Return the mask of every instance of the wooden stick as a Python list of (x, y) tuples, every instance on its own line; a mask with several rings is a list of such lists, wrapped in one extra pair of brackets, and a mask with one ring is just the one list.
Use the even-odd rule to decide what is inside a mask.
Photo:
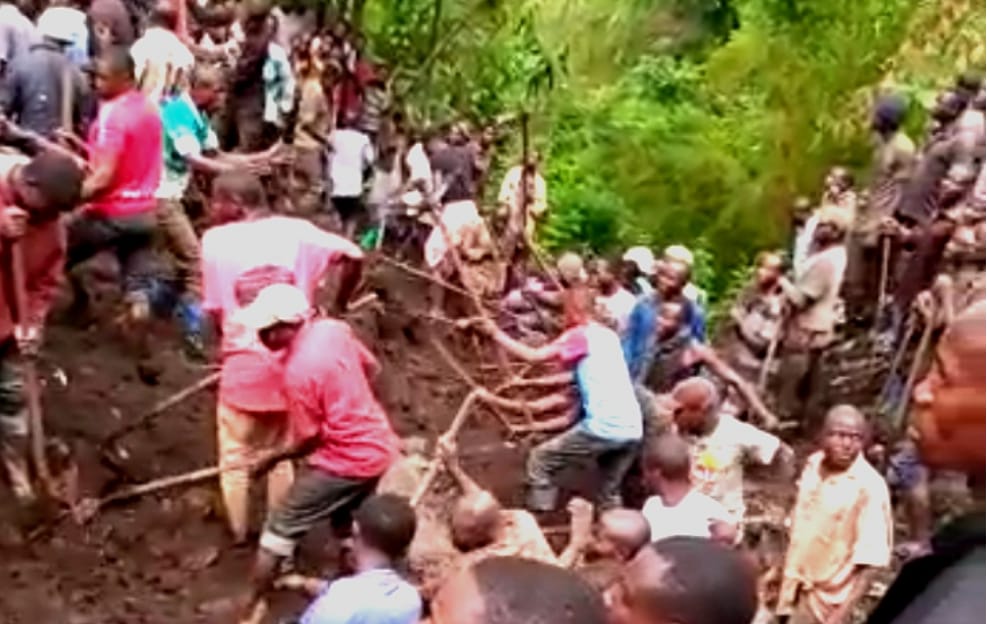
[[(494, 396), (471, 377), (462, 365), (458, 362), (438, 339), (431, 337), (430, 342), (432, 346), (440, 355), (445, 362), (468, 386), (472, 391), (480, 393), (484, 397)], [(494, 414), (509, 431), (512, 429), (511, 422), (499, 412), (491, 406), (491, 410)]]
[(764, 394), (770, 374), (771, 367), (776, 357), (777, 351), (784, 331), (784, 321), (782, 321), (771, 339), (769, 343), (767, 352), (759, 373), (757, 389), (759, 394)]
[(405, 272), (409, 274), (431, 282), (458, 294), (469, 297), (471, 293), (459, 287), (437, 277), (432, 274), (410, 266), (406, 264), (388, 257), (382, 254), (376, 257), (388, 265)]
[(101, 445), (106, 447), (121, 437), (144, 426), (160, 414), (197, 393), (218, 383), (222, 372), (215, 372), (196, 382), (179, 390), (158, 402), (132, 422), (124, 425), (105, 437)]
[(883, 237), (881, 249), (881, 263), (879, 279), (879, 286), (877, 304), (877, 313), (880, 314), (884, 307), (886, 302), (886, 294), (889, 270), (891, 247), (891, 237)]
[(933, 309), (930, 319), (926, 321), (920, 341), (915, 353), (906, 383), (892, 422), (895, 429), (900, 430), (904, 427), (906, 414), (909, 406), (912, 389), (918, 377), (919, 372), (924, 362), (926, 354), (931, 345), (931, 340), (935, 325), (937, 310)]
[[(36, 366), (32, 355), (24, 358), (23, 367), (25, 388), (31, 437), (31, 453), (39, 477), (49, 492), (53, 493), (52, 478), (45, 451), (45, 439), (42, 406)], [(18, 324), (25, 328), (28, 321), (28, 302), (22, 245), (18, 240), (11, 245), (11, 266), (14, 285), (14, 307)]]
[[(471, 408), (483, 390), (479, 388), (474, 388), (465, 397), (451, 424), (443, 435), (443, 437), (455, 438), (464, 424)], [(430, 462), (422, 481), (410, 500), (411, 507), (416, 507), (422, 499), (439, 473), (443, 461), (441, 457), (435, 456)]]
[(67, 132), (73, 132), (74, 128), (73, 120), (74, 100), (74, 93), (73, 76), (71, 70), (71, 66), (67, 65), (62, 71), (61, 82), (62, 93), (61, 104), (61, 126)]
[(910, 314), (907, 322), (905, 334), (899, 343), (888, 372), (886, 380), (877, 399), (875, 410), (880, 407), (882, 401), (886, 398), (889, 391), (891, 382), (902, 362), (908, 346), (916, 329), (915, 317)]

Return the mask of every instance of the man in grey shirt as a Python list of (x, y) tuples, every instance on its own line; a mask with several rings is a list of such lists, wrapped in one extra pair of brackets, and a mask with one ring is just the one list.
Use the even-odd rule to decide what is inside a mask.
[[(64, 50), (70, 42), (71, 34), (64, 21), (46, 13), (39, 22), (38, 34), (42, 38), (16, 57), (7, 68), (0, 91), (0, 111), (22, 127), (50, 139), (62, 124), (63, 99), (69, 96), (71, 107), (71, 127), (67, 129), (84, 136), (84, 129), (92, 108), (89, 88), (80, 71), (67, 57)], [(71, 90), (70, 94), (63, 93), (67, 84)]]
[(29, 0), (19, 0), (15, 2), (0, 2), (0, 74), (4, 73), (17, 56), (27, 52), (28, 48), (38, 40), (34, 25), (23, 9), (28, 8)]

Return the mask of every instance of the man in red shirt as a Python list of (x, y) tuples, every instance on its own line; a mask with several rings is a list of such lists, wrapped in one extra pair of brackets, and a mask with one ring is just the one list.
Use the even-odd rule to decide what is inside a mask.
[[(64, 232), (59, 221), (59, 212), (73, 208), (78, 201), (83, 172), (72, 159), (50, 152), (43, 152), (33, 158), (9, 154), (0, 155), (0, 451), (15, 497), (24, 504), (35, 498), (27, 470), (28, 425), (20, 364), (21, 356), (35, 354), (41, 339), (41, 331), (60, 278), (65, 256)], [(26, 297), (21, 311), (16, 300), (13, 266), (15, 243), (18, 243)]]
[(254, 467), (254, 474), (262, 474), (284, 459), (307, 457), (307, 465), (303, 468), (280, 505), (269, 513), (262, 536), (253, 574), (253, 585), (247, 612), (256, 622), (262, 596), (273, 580), (280, 560), (292, 556), (296, 542), (320, 521), (331, 520), (335, 528), (347, 529), (350, 512), (369, 494), (397, 455), (398, 440), (384, 411), (372, 392), (369, 379), (377, 372), (379, 364), (346, 323), (332, 318), (313, 319), (307, 296), (294, 285), (276, 284), (267, 287), (239, 314), (239, 322), (258, 331), (260, 340), (272, 351), (285, 351), (283, 382), (293, 440), (291, 444), (270, 453)]
[[(133, 60), (126, 48), (115, 47), (104, 51), (95, 64), (95, 87), (102, 101), (97, 117), (90, 129), (88, 147), (91, 169), (83, 183), (82, 199), (88, 202), (68, 225), (68, 250), (67, 271), (104, 250), (113, 250), (120, 262), (126, 299), (137, 319), (146, 316), (148, 308), (147, 293), (152, 241), (156, 223), (154, 193), (158, 187), (163, 168), (163, 133), (158, 111), (153, 103), (135, 88)], [(84, 309), (88, 298), (78, 278), (72, 280), (78, 309)]]
[[(221, 334), (222, 371), (217, 412), (219, 462), (222, 467), (245, 463), (282, 442), (287, 429), (286, 405), (281, 383), (282, 363), (279, 355), (268, 350), (260, 341), (255, 330), (242, 326), (237, 317), (265, 287), (278, 283), (295, 284), (312, 302), (320, 283), (331, 271), (338, 276), (336, 305), (343, 308), (358, 279), (363, 253), (353, 242), (324, 231), (303, 219), (270, 214), (264, 189), (257, 177), (247, 172), (229, 172), (215, 178), (209, 210), (214, 221), (236, 220), (209, 228), (202, 236), (201, 248), (203, 309), (211, 314)], [(248, 528), (249, 479), (246, 469), (225, 471), (220, 480), (228, 521), (237, 542), (246, 540)], [(278, 503), (292, 483), (291, 463), (282, 461), (268, 476), (268, 505), (273, 506)]]

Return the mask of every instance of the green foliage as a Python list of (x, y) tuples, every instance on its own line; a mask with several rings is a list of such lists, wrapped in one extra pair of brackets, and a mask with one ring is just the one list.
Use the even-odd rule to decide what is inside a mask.
[[(757, 250), (786, 245), (790, 206), (797, 195), (817, 196), (825, 170), (835, 164), (850, 165), (865, 178), (870, 152), (866, 123), (871, 100), (880, 89), (895, 88), (916, 100), (912, 129), (917, 138), (922, 128), (921, 106), (959, 70), (984, 66), (984, 5), (958, 0), (923, 3), (906, 0), (368, 0), (364, 19), (373, 51), (397, 68), (396, 90), (419, 123), (465, 117), (482, 122), (512, 116), (524, 109), (532, 113), (532, 142), (543, 152), (551, 212), (539, 236), (548, 250), (577, 249), (611, 254), (633, 243), (689, 245), (700, 259), (696, 280), (715, 300), (734, 287)], [(499, 158), (515, 161), (521, 146), (516, 131)]]

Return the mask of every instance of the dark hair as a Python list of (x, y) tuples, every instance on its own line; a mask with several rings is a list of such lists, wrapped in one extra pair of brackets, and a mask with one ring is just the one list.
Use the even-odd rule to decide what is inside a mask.
[(254, 174), (243, 171), (229, 171), (221, 174), (213, 181), (212, 190), (213, 196), (233, 201), (248, 208), (262, 209), (267, 207), (267, 200), (265, 190), (259, 179)]
[(648, 441), (644, 450), (643, 459), (645, 467), (655, 467), (668, 479), (684, 480), (689, 477), (691, 470), (691, 458), (689, 446), (681, 437), (673, 433), (666, 433)]
[(601, 595), (584, 580), (573, 572), (547, 563), (515, 557), (491, 557), (476, 563), (471, 570), (484, 605), (482, 624), (606, 624), (607, 614)]
[(116, 76), (126, 77), (130, 80), (134, 80), (135, 76), (135, 65), (129, 49), (125, 46), (115, 45), (107, 48), (100, 53), (98, 60), (106, 65), (106, 69)]
[(907, 101), (900, 94), (887, 94), (879, 98), (876, 102), (873, 115), (872, 126), (874, 130), (883, 134), (889, 134), (898, 130), (904, 122), (908, 107)]
[(648, 588), (636, 600), (650, 612), (663, 615), (664, 620), (690, 624), (749, 624), (755, 615), (758, 603), (755, 574), (751, 566), (737, 551), (709, 539), (694, 537), (671, 537), (646, 546), (644, 552), (650, 547), (664, 566), (662, 582)]
[(358, 527), (361, 540), (392, 559), (397, 559), (403, 556), (414, 537), (416, 526), (416, 518), (414, 510), (405, 498), (392, 494), (372, 495), (364, 501), (354, 514), (354, 521)]
[(958, 75), (955, 80), (955, 88), (967, 102), (984, 86), (983, 71), (968, 70)]
[(44, 198), (49, 211), (65, 211), (73, 209), (79, 203), (84, 175), (82, 169), (71, 158), (56, 152), (42, 151), (23, 167), (24, 181), (38, 190)]
[(178, 12), (169, 2), (163, 1), (156, 4), (152, 9), (149, 16), (149, 24), (167, 29), (173, 31), (177, 30), (178, 20)]

